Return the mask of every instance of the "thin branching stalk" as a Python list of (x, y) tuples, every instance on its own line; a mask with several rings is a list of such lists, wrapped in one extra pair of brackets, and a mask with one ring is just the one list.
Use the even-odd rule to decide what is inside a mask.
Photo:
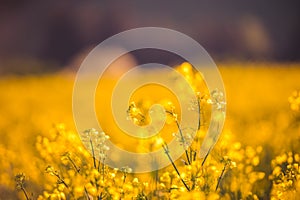
[[(204, 158), (203, 163), (202, 161), (202, 166), (203, 166), (206, 160), (212, 149), (213, 145), (211, 146), (210, 147), (207, 153)], [(219, 131), (220, 124), (218, 122), (217, 131)]]
[[(74, 159), (70, 159), (72, 158), (68, 155), (67, 157), (68, 159), (71, 163), (75, 170), (79, 175), (80, 171), (80, 168), (78, 168), (74, 161), (72, 160)], [(90, 200), (90, 198), (87, 190), (85, 186), (84, 185), (84, 189), (85, 195), (87, 200)]]
[(54, 174), (58, 179), (59, 183), (62, 183), (65, 187), (69, 189), (69, 187), (64, 180), (58, 173), (54, 173)]
[[(177, 119), (175, 121), (180, 134), (181, 139), (183, 143), (185, 142), (185, 138), (184, 137), (181, 129)], [(188, 153), (188, 149), (187, 151), (184, 146), (184, 143), (183, 145), (184, 150), (185, 149), (185, 153), (189, 166), (191, 163)]]
[(100, 166), (101, 168), (101, 162), (99, 158), (98, 163), (98, 169), (97, 167), (98, 172), (101, 172)]
[(193, 161), (196, 161), (196, 158), (197, 152), (195, 151), (194, 150)]
[(199, 116), (198, 119), (198, 130), (200, 130), (201, 124), (201, 115), (200, 111), (201, 113), (200, 102), (200, 97), (197, 97), (197, 101), (198, 115)]
[(23, 187), (21, 187), (21, 189), (23, 192), (26, 198), (26, 200), (30, 200), (30, 199), (25, 188)]
[(26, 199), (27, 200), (31, 200), (28, 195), (26, 190), (24, 186), (25, 182), (25, 175), (23, 173), (19, 173), (21, 174), (18, 174), (15, 176), (16, 188), (22, 190), (23, 193)]
[(222, 171), (220, 176), (219, 176), (215, 191), (217, 191), (218, 188), (221, 182), (223, 176), (225, 172), (226, 168), (228, 164), (229, 163), (225, 163), (225, 164)]
[(68, 159), (71, 163), (77, 173), (80, 173), (80, 168), (78, 168), (74, 161), (73, 161), (69, 155), (67, 157)]
[(102, 180), (104, 181), (105, 167), (105, 163), (104, 165), (105, 159), (104, 157), (101, 163), (100, 159), (99, 157), (98, 163), (98, 167), (97, 168), (98, 172), (102, 174)]
[(190, 188), (188, 186), (182, 178), (179, 171), (176, 166), (174, 162), (169, 153), (167, 144), (166, 143), (162, 145), (163, 148), (171, 163), (179, 177), (181, 181), (184, 185), (187, 190), (190, 191)]
[(155, 172), (155, 191), (159, 190), (158, 189), (158, 180), (159, 182), (158, 170), (155, 170), (154, 174)]
[(190, 149), (190, 157), (191, 163), (196, 160), (196, 152), (192, 147), (188, 148)]
[(188, 151), (186, 149), (185, 152), (187, 159), (189, 165), (191, 165), (191, 162), (189, 158)]
[[(95, 169), (97, 169), (97, 166), (95, 154), (93, 143), (91, 138), (91, 136), (89, 140), (90, 142), (92, 152), (93, 164)], [(101, 199), (102, 199), (100, 195), (98, 195), (97, 198), (98, 200)], [(96, 180), (96, 185), (97, 189), (99, 186)], [(103, 175), (104, 177), (104, 174)]]
[(124, 185), (126, 180), (127, 174), (125, 171), (123, 174), (124, 178), (123, 181), (123, 185)]
[(104, 199), (106, 195), (101, 192), (101, 193), (98, 198), (98, 200), (100, 200)]
[(201, 166), (203, 166), (205, 162), (206, 161), (208, 156), (210, 153), (212, 147), (210, 147), (202, 162)]
[(102, 167), (103, 176), (102, 177), (104, 182), (105, 167), (104, 162), (105, 162), (105, 158), (103, 158)]
[(84, 189), (85, 195), (87, 199), (88, 200), (90, 200), (90, 198), (87, 190), (85, 186), (84, 185)]
[(74, 198), (74, 194), (71, 192), (71, 188), (68, 185), (64, 180), (62, 176), (60, 175), (58, 171), (54, 170), (51, 166), (48, 166), (46, 169), (46, 173), (48, 173), (52, 176), (58, 177), (57, 178), (57, 183), (59, 184), (63, 184), (69, 191), (71, 196)]
[(104, 178), (105, 172), (105, 166), (104, 161), (105, 163), (105, 157), (102, 161), (101, 163), (100, 159), (99, 157), (98, 164), (98, 171), (102, 176), (102, 180), (104, 181), (105, 176)]
[[(184, 137), (181, 129), (177, 119), (175, 119), (175, 122), (179, 132), (180, 136), (182, 142), (184, 143), (185, 142), (185, 138)], [(184, 147), (186, 157), (189, 165), (191, 164), (191, 162), (188, 154), (188, 150), (185, 149), (184, 144), (183, 144), (183, 149)], [(165, 112), (171, 115), (174, 116), (174, 113), (169, 111), (167, 111)]]
[(93, 144), (92, 140), (90, 137), (90, 142), (92, 153), (93, 160), (94, 168), (97, 169), (97, 167), (95, 155)]
[(191, 178), (192, 184), (191, 190), (194, 190), (196, 186), (196, 181), (198, 177), (199, 179), (199, 175), (201, 168), (202, 170), (202, 165), (200, 168), (197, 164), (196, 168), (197, 170), (194, 174), (193, 173)]

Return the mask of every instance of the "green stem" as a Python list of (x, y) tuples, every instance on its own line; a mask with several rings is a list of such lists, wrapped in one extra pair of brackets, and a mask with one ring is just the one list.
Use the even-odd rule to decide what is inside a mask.
[(125, 171), (123, 174), (124, 177), (123, 184), (125, 183), (127, 175)]
[(94, 149), (93, 144), (91, 138), (90, 139), (90, 143), (92, 151), (92, 155), (93, 159), (94, 168), (97, 169), (96, 161)]
[[(75, 163), (70, 157), (69, 155), (68, 157), (69, 161), (71, 162), (74, 168), (79, 175), (80, 171), (80, 170)], [(84, 187), (85, 195), (87, 199), (88, 200), (90, 200), (90, 196), (89, 198), (88, 192), (85, 186)]]
[(177, 120), (175, 120), (176, 124), (180, 134), (181, 139), (183, 143), (183, 147), (185, 150), (185, 153), (189, 166), (191, 163), (190, 159), (188, 155), (188, 151), (185, 149), (184, 145), (185, 140), (181, 129), (179, 124)]
[(84, 185), (84, 189), (87, 200), (90, 200), (90, 198), (88, 194), (88, 192), (85, 186)]
[(77, 173), (81, 172), (80, 171), (80, 170), (76, 165), (72, 159), (68, 156), (69, 161), (70, 161)]
[(190, 189), (183, 179), (182, 178), (179, 171), (176, 166), (174, 162), (173, 161), (173, 160), (170, 155), (167, 148), (167, 144), (163, 145), (162, 146), (165, 152), (168, 157), (168, 158), (170, 161), (176, 172), (180, 178), (181, 181), (184, 185), (187, 190), (190, 191)]
[(210, 148), (205, 156), (203, 161), (202, 162), (201, 166), (203, 166), (207, 158), (210, 153), (211, 149), (211, 146)]
[(26, 200), (30, 200), (30, 198), (28, 196), (26, 191), (24, 187), (21, 187), (21, 189), (23, 192), (26, 198)]
[(55, 174), (55, 175), (62, 184), (65, 185), (66, 188), (69, 188), (65, 181), (64, 180), (59, 174)]
[(98, 168), (97, 169), (99, 173), (101, 173), (100, 166), (101, 168), (100, 164), (101, 165), (100, 159), (99, 157), (98, 164)]
[(215, 191), (217, 191), (218, 188), (222, 178), (224, 174), (226, 169), (227, 164), (227, 162), (224, 166), (220, 176), (219, 176), (217, 184)]
[(198, 111), (198, 116), (199, 114), (198, 121), (198, 130), (200, 130), (201, 122), (201, 117), (200, 110), (201, 112), (200, 107), (200, 99), (201, 98), (197, 97)]
[(193, 160), (194, 162), (196, 159), (196, 157), (197, 153), (198, 152), (194, 151)]
[(103, 158), (102, 167), (102, 174), (103, 172), (102, 176), (104, 182), (105, 167), (104, 162), (105, 162), (105, 158)]

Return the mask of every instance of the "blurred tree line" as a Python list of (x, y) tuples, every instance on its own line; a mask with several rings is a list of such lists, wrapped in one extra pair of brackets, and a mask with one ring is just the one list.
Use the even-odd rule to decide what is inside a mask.
[[(62, 68), (68, 65), (80, 55), (114, 34), (132, 28), (147, 26), (156, 26), (170, 28), (184, 33), (194, 38), (211, 54), (214, 59), (227, 60), (300, 61), (300, 20), (299, 4), (296, 0), (286, 1), (262, 1), (256, 0), (247, 2), (234, 0), (223, 2), (214, 3), (207, 1), (198, 1), (194, 0), (186, 2), (182, 1), (89, 1), (61, 1), (13, 0), (11, 1), (1, 1), (0, 6), (0, 73), (9, 72), (28, 71), (45, 71)], [(44, 63), (42, 67), (37, 63)]]

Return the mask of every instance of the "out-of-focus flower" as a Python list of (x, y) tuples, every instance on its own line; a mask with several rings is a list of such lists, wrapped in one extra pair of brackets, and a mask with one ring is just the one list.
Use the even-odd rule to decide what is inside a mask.
[(192, 129), (183, 128), (185, 129), (180, 129), (178, 132), (174, 133), (173, 134), (174, 137), (176, 137), (176, 140), (179, 141), (180, 145), (182, 145), (186, 151), (189, 147), (190, 147), (193, 141), (195, 134), (195, 130), (190, 130)]
[(129, 167), (129, 166), (125, 166), (121, 168), (120, 171), (124, 173), (132, 173), (132, 168)]
[(106, 153), (109, 149), (109, 148), (106, 144), (106, 142), (110, 137), (103, 132), (99, 132), (95, 129), (93, 128), (91, 129), (85, 130), (81, 135), (82, 140), (86, 147), (90, 148), (89, 149), (96, 157), (97, 158), (101, 160), (105, 159), (106, 155)]
[(22, 173), (20, 173), (15, 176), (16, 187), (17, 189), (21, 189), (24, 188), (25, 179), (25, 175)]
[(274, 159), (272, 161), (272, 166), (273, 170), (271, 175), (269, 177), (270, 180), (272, 180), (272, 185), (273, 185), (271, 193), (272, 197), (272, 199), (281, 199), (285, 198), (294, 199), (300, 195), (300, 170), (299, 165), (300, 163), (298, 159), (299, 155), (298, 153), (289, 152), (278, 156)]
[(288, 102), (289, 100), (291, 110), (298, 112), (300, 109), (300, 91), (295, 90), (292, 94), (288, 99)]
[(138, 107), (135, 102), (131, 102), (127, 110), (127, 118), (128, 120), (132, 120), (134, 124), (139, 125), (145, 125), (147, 122), (146, 116), (143, 113), (141, 109), (141, 108)]
[(225, 98), (223, 92), (222, 92), (217, 89), (216, 89), (212, 91), (210, 97), (207, 101), (207, 103), (212, 105), (213, 106), (218, 110), (223, 111), (225, 109), (226, 103)]

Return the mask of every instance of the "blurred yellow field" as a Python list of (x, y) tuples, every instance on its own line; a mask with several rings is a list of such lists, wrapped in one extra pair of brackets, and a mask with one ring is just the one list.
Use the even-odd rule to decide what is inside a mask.
[[(175, 169), (171, 166), (156, 172), (140, 175), (130, 174), (130, 168), (110, 169), (102, 163), (95, 164), (92, 157), (85, 149), (81, 143), (75, 129), (72, 112), (72, 94), (75, 74), (61, 73), (37, 76), (3, 76), (0, 80), (0, 159), (0, 199), (26, 199), (23, 188), (31, 199), (177, 199), (287, 199), (296, 199), (300, 194), (300, 170), (299, 166), (300, 158), (300, 64), (256, 63), (228, 63), (218, 65), (226, 88), (227, 108), (225, 127), (219, 140), (215, 147), (203, 163), (203, 159), (196, 159), (185, 165), (180, 159), (174, 162), (181, 174), (177, 174)], [(114, 142), (126, 140), (134, 150), (139, 144), (124, 137), (110, 138)], [(113, 125), (106, 123), (107, 134), (111, 131), (118, 131)], [(169, 127), (168, 131), (172, 132), (176, 131), (176, 123)], [(109, 118), (101, 113), (97, 113), (100, 119)], [(187, 158), (183, 157), (186, 163), (194, 156)], [(202, 130), (199, 137), (197, 142), (201, 142)], [(108, 112), (105, 106), (98, 110), (106, 109), (104, 113)]]

